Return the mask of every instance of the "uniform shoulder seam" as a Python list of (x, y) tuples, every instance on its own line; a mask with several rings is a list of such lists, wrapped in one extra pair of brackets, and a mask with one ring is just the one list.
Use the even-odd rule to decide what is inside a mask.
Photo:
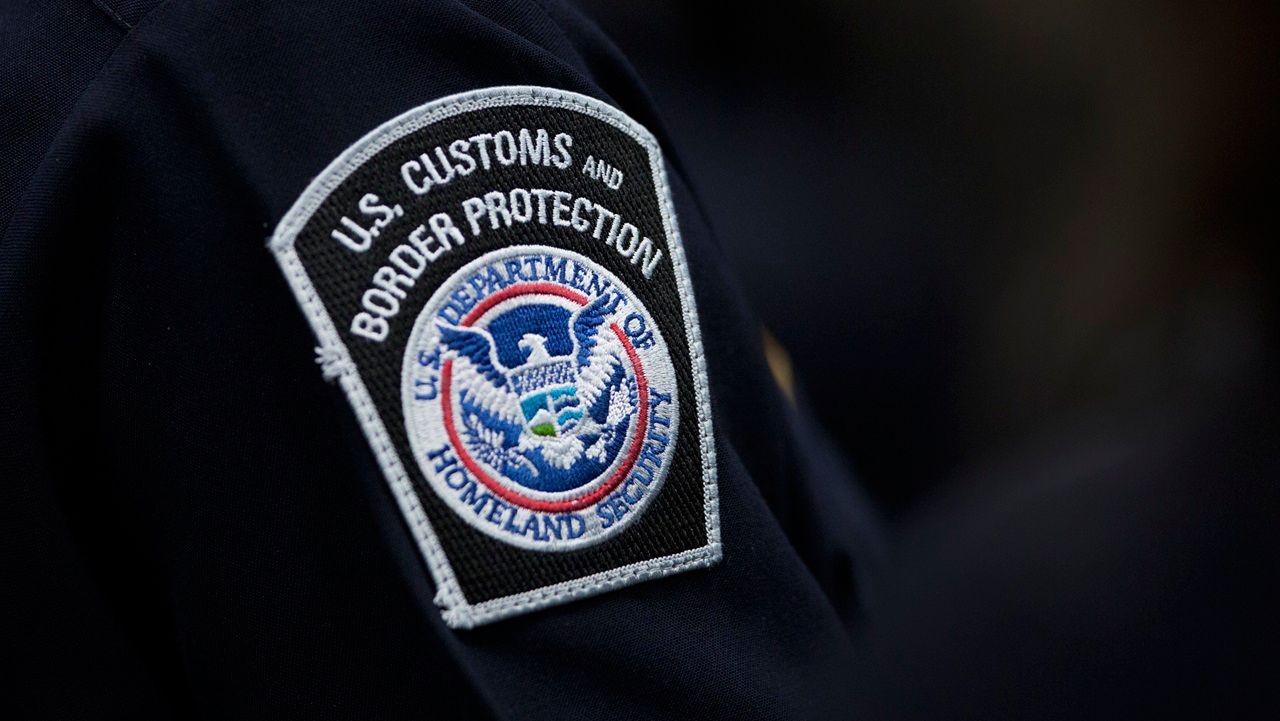
[(134, 28), (154, 11), (168, 4), (168, 0), (158, 0), (155, 5), (139, 13), (131, 27), (121, 16), (102, 4), (103, 0), (89, 0), (90, 4), (110, 18), (113, 23), (126, 31), (103, 60), (94, 75), (79, 91), (57, 130), (45, 146), (40, 160), (25, 180), (21, 190), (17, 193), (14, 206), (7, 216), (0, 216), (0, 243), (4, 242), (8, 237), (22, 204), (30, 192), (33, 182), (45, 168), (49, 161), (50, 154), (82, 106), (84, 97), (93, 91), (100, 83), (103, 77), (110, 72), (113, 61), (127, 44)]
[(89, 0), (90, 3), (98, 10), (108, 16), (111, 21), (126, 32), (131, 31), (133, 26), (127, 22), (112, 8), (105, 3), (104, 0)]
[[(150, 2), (132, 2), (122, 3), (122, 0), (89, 0), (90, 4), (104, 14), (127, 34), (137, 27), (139, 23), (153, 11), (162, 5), (166, 4), (167, 0), (150, 0)], [(120, 7), (124, 3), (124, 8)]]

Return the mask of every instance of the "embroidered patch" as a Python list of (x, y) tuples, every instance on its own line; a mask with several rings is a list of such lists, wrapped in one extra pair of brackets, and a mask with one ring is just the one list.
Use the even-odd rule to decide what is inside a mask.
[(316, 178), (281, 222), (270, 244), (320, 342), (318, 351), (326, 376), (339, 378), (437, 585), (436, 602), (449, 626), (466, 628), (720, 560), (716, 473), (707, 381), (694, 300), (661, 155), (653, 135), (619, 111), (591, 97), (545, 88), (502, 86), (444, 98), (407, 112), (358, 141)]

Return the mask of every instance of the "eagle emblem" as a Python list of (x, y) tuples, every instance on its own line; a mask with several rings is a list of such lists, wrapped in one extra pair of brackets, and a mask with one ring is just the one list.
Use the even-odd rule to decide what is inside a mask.
[(499, 473), (527, 488), (551, 492), (566, 490), (588, 483), (612, 463), (625, 439), (638, 403), (635, 377), (628, 373), (622, 344), (604, 324), (617, 307), (620, 296), (606, 294), (572, 312), (551, 303), (519, 306), (485, 329), (437, 323), (441, 348), (453, 356), (454, 387), (458, 389), (463, 441), (470, 453)]

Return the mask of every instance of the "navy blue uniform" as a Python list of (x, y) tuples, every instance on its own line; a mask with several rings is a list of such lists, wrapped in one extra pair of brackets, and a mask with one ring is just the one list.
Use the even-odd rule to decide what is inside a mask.
[[(807, 419), (780, 390), (763, 360), (759, 326), (745, 307), (686, 174), (638, 78), (594, 26), (557, 2), (316, 3), (70, 1), (7, 4), (2, 11), (4, 165), (0, 170), (0, 385), (3, 389), (2, 465), (11, 578), (3, 583), (10, 652), (20, 668), (4, 701), (10, 718), (801, 718), (838, 714), (843, 708), (851, 641), (878, 551), (875, 521), (853, 482)], [(715, 563), (468, 628), (452, 628), (433, 602), (440, 593), (364, 421), (313, 361), (315, 337), (265, 243), (314, 178), (369, 131), (414, 108), (460, 93), (517, 85), (588, 97), (650, 131), (665, 161), (650, 169), (669, 193), (697, 308), (709, 392), (718, 510), (719, 556)], [(651, 319), (670, 317), (661, 294), (645, 297)], [(645, 276), (620, 260), (616, 275), (637, 288)], [(672, 351), (676, 376), (696, 361)], [(579, 147), (602, 131), (574, 130)], [(607, 195), (614, 165), (596, 177)]]

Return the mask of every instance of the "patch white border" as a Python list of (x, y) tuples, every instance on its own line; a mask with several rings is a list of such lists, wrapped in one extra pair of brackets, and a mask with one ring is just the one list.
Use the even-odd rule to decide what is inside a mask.
[[(568, 91), (532, 86), (497, 86), (448, 96), (407, 111), (365, 135), (329, 164), (309, 185), (279, 223), (268, 244), (321, 344), (317, 351), (338, 374), (338, 379), (352, 406), (437, 586), (435, 601), (447, 626), (457, 629), (473, 627), (651, 579), (713, 565), (722, 558), (718, 508), (715, 450), (706, 367), (693, 292), (661, 151), (653, 134), (621, 111), (594, 98)], [(369, 394), (333, 322), (316, 293), (294, 247), (296, 237), (325, 199), (353, 172), (397, 139), (454, 115), (485, 108), (526, 105), (552, 107), (576, 111), (612, 125), (630, 136), (646, 148), (677, 282), (693, 375), (697, 426), (701, 445), (707, 545), (670, 555), (610, 569), (595, 574), (475, 604), (468, 602)]]

